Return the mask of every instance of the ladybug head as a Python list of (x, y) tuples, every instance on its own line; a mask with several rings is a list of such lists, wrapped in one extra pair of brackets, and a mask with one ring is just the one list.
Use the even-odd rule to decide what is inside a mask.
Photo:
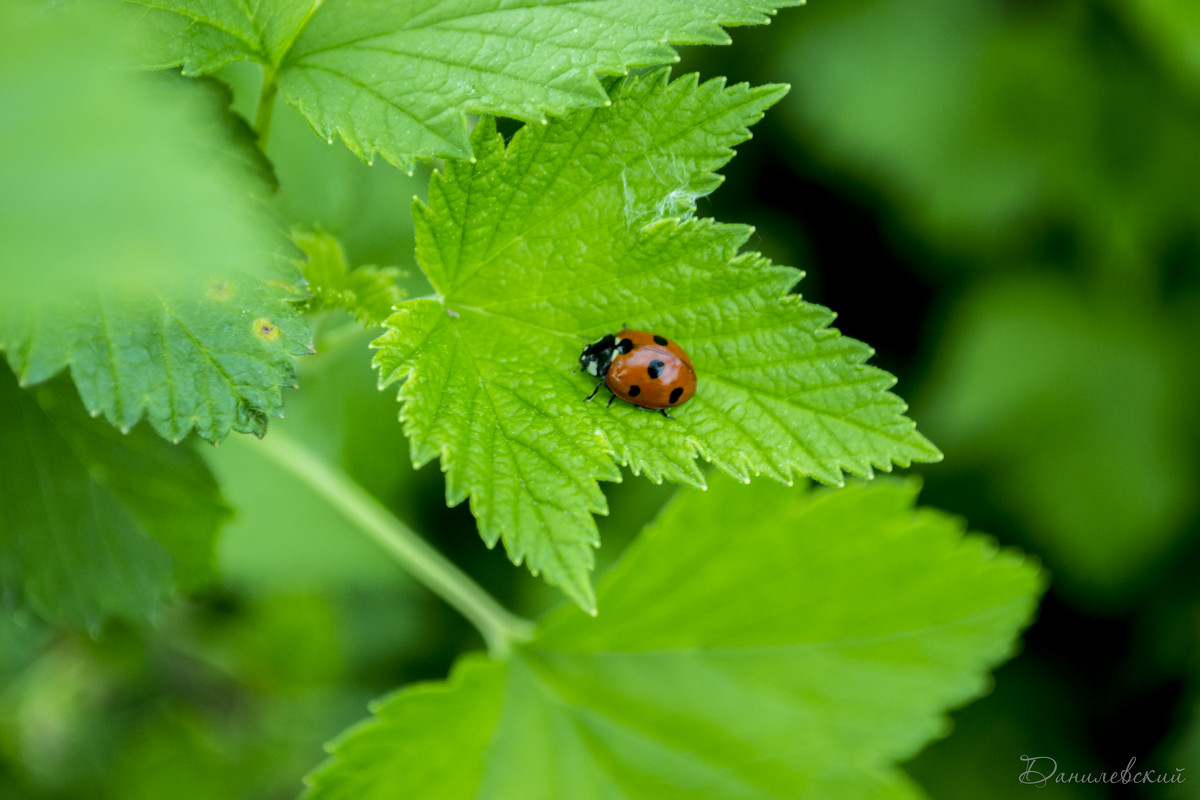
[(608, 334), (584, 348), (579, 359), (579, 364), (584, 371), (596, 378), (605, 378), (616, 350), (616, 337), (612, 334)]

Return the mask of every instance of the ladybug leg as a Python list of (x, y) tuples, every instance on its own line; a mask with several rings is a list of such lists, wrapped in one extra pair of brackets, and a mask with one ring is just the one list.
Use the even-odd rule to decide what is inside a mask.
[(615, 393), (612, 393), (611, 397), (606, 406), (606, 408), (612, 407), (611, 406), (614, 401), (615, 401), (616, 397)]
[(597, 384), (593, 391), (589, 396), (585, 398), (585, 401), (589, 401), (592, 400), (599, 390), (604, 384), (602, 381), (601, 383)]
[(675, 420), (675, 418), (668, 414), (665, 408), (661, 409), (659, 409), (662, 415), (666, 418), (670, 420)]

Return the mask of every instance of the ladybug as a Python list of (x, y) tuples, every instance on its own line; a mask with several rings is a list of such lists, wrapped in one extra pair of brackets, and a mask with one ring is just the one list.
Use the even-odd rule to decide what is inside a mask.
[(625, 328), (615, 334), (608, 334), (583, 349), (579, 359), (580, 367), (589, 374), (603, 380), (586, 399), (590, 401), (603, 385), (612, 393), (609, 405), (618, 397), (636, 406), (659, 411), (668, 418), (673, 419), (666, 410), (686, 403), (695, 393), (697, 381), (692, 360), (679, 344), (655, 333)]

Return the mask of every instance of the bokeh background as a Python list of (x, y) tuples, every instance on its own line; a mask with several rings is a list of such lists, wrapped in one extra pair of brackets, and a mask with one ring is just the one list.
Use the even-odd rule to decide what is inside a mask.
[[(924, 501), (1041, 558), (1054, 580), (1021, 654), (997, 672), (993, 694), (954, 714), (954, 728), (906, 767), (937, 798), (1200, 798), (1200, 121), (1200, 4), (1193, 0), (816, 0), (763, 28), (734, 30), (731, 48), (686, 49), (680, 69), (757, 83), (788, 82), (793, 90), (757, 127), (699, 213), (757, 226), (752, 246), (807, 273), (798, 290), (839, 312), (839, 329), (876, 347), (874, 363), (894, 373), (921, 429), (945, 451), (945, 462), (923, 468)], [(94, 636), (56, 634), (0, 617), (0, 798), (264, 799), (295, 797), (301, 775), (322, 759), (321, 743), (366, 714), (367, 701), (412, 680), (442, 677), (456, 655), (481, 644), (470, 627), (384, 558), (353, 528), (261, 457), (252, 439), (234, 438), (216, 448), (202, 445), (234, 513), (219, 546), (222, 585), (170, 608), (148, 629), (112, 624)], [(481, 544), (466, 508), (446, 509), (437, 467), (412, 472), (392, 395), (376, 391), (365, 334), (332, 313), (317, 319), (318, 356), (306, 359), (280, 428), (335, 462), (514, 609), (531, 615), (559, 601), (557, 595)], [(413, 266), (409, 205), (429, 176), (361, 164), (340, 145), (328, 146), (281, 102), (269, 142), (286, 218), (340, 235), (352, 262)], [(601, 570), (670, 496), (672, 489), (634, 478), (607, 488), (613, 513), (602, 521)], [(1022, 755), (1052, 757), (1065, 772), (1112, 772), (1129, 763), (1190, 778), (1176, 786), (1022, 786)], [(259, 78), (240, 66), (221, 73), (248, 115)], [(408, 289), (424, 291), (414, 269)]]

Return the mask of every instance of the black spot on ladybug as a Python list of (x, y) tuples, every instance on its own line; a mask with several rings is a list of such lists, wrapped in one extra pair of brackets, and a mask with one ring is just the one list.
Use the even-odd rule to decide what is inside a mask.
[(631, 339), (627, 338), (621, 340), (617, 346), (618, 351), (623, 354), (629, 353), (633, 348), (633, 343)]
[(636, 385), (632, 385), (628, 390), (629, 396), (634, 397), (638, 396), (641, 392), (640, 386)]
[(669, 397), (669, 402), (674, 405), (679, 399), (683, 392), (683, 387), (676, 387), (671, 393)]
[(650, 379), (658, 379), (661, 372), (664, 366), (664, 362), (660, 360), (652, 360), (647, 369)]
[(654, 335), (653, 339), (655, 343), (661, 346), (666, 346), (670, 343), (666, 338), (659, 335)]

